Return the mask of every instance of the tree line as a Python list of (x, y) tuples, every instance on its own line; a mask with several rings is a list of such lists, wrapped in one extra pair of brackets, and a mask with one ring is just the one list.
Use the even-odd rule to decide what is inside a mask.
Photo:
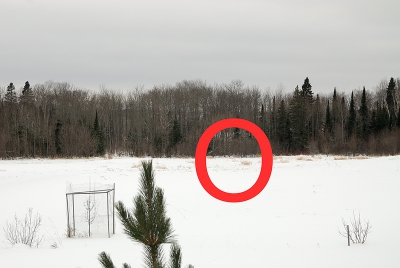
[[(85, 157), (111, 154), (158, 157), (163, 156), (194, 156), (198, 140), (207, 127), (221, 119), (234, 117), (246, 119), (258, 125), (269, 138), (274, 154), (396, 154), (400, 152), (400, 79), (392, 78), (388, 81), (381, 81), (374, 90), (359, 89), (347, 94), (337, 91), (335, 87), (330, 94), (314, 94), (308, 76), (301, 86), (295, 87), (292, 92), (286, 93), (281, 89), (275, 91), (263, 90), (256, 86), (246, 86), (240, 81), (233, 81), (228, 84), (210, 85), (203, 81), (184, 81), (171, 85), (159, 85), (147, 90), (140, 87), (125, 93), (102, 88), (96, 92), (75, 87), (69, 83), (48, 82), (31, 86), (28, 81), (19, 91), (12, 82), (6, 88), (0, 88), (0, 158), (33, 157)], [(208, 150), (208, 155), (254, 155), (260, 152), (257, 142), (251, 134), (245, 130), (237, 128), (222, 130), (211, 141)]]

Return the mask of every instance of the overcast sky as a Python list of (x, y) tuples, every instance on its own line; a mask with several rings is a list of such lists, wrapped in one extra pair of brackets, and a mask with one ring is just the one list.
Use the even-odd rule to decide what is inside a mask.
[(111, 89), (129, 90), (140, 84), (150, 89), (153, 85), (172, 84), (184, 80), (200, 79), (210, 84), (231, 82), (240, 79), (247, 85), (257, 85), (262, 89), (269, 87), (273, 90), (281, 83), (289, 93), (308, 76), (315, 93), (329, 93), (336, 86), (338, 90), (348, 92), (363, 86), (371, 90), (383, 79), (400, 77), (400, 0), (338, 0), (334, 1), (318, 0), (181, 0), (146, 1), (130, 0), (125, 1), (93, 0), (72, 1), (60, 0), (0, 0), (0, 86), (5, 87), (12, 81), (18, 89), (28, 80), (32, 85), (50, 80), (57, 82), (70, 82), (76, 86), (91, 89), (98, 89), (102, 84)]

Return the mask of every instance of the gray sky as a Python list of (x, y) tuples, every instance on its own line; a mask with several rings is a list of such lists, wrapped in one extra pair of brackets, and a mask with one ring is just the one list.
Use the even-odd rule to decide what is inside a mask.
[(247, 85), (257, 85), (263, 89), (269, 87), (274, 91), (281, 82), (289, 93), (308, 76), (315, 94), (332, 92), (335, 85), (338, 90), (347, 92), (363, 86), (371, 90), (383, 79), (400, 77), (400, 0), (338, 0), (334, 1), (318, 0), (272, 0), (268, 1), (254, 0), (141, 0), (85, 0), (81, 1), (51, 0), (0, 0), (0, 87), (6, 87), (11, 81), (20, 89), (28, 79), (31, 85), (51, 80), (58, 82), (67, 81), (79, 87), (98, 89), (102, 84), (111, 89), (129, 90), (140, 84), (150, 89), (153, 85), (172, 84), (184, 80), (200, 79), (210, 83), (227, 83), (239, 79)]

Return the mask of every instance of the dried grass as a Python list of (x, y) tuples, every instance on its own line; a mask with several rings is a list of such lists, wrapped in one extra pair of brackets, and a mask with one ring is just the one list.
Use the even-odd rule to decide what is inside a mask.
[(285, 157), (285, 158), (281, 156), (274, 156), (274, 162), (279, 163), (288, 163), (289, 161), (289, 159)]
[(356, 159), (360, 160), (369, 159), (369, 157), (364, 155), (361, 155), (353, 157), (350, 159)]
[(141, 168), (142, 166), (142, 164), (140, 163), (134, 163), (132, 166), (132, 168)]
[(159, 170), (168, 170), (168, 168), (164, 165), (156, 165), (156, 169)]
[(305, 156), (300, 156), (296, 158), (298, 159), (296, 160), (303, 161), (314, 161), (310, 158)]
[(335, 155), (334, 160), (360, 160), (369, 159), (369, 157), (364, 155), (360, 155), (356, 156), (336, 156)]

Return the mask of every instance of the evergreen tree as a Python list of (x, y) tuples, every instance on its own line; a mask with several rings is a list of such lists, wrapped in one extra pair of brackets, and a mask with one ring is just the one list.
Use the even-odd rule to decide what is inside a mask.
[(133, 155), (137, 155), (138, 154), (139, 140), (137, 130), (138, 129), (134, 128), (130, 130), (128, 134), (128, 147)]
[(233, 139), (239, 139), (240, 137), (240, 128), (234, 128), (233, 131)]
[(309, 81), (309, 79), (307, 76), (302, 86), (301, 94), (304, 99), (309, 103), (312, 103), (313, 100), (313, 96), (312, 87)]
[(377, 131), (379, 132), (389, 127), (389, 124), (390, 116), (387, 109), (386, 108), (383, 103), (383, 100), (382, 102), (378, 102), (377, 111)]
[(314, 140), (319, 138), (320, 132), (321, 128), (322, 130), (323, 122), (322, 113), (320, 97), (319, 98), (319, 94), (317, 94), (314, 104), (313, 117), (313, 121), (314, 129), (313, 134), (312, 136)]
[(154, 144), (156, 151), (156, 155), (160, 156), (162, 152), (162, 147), (163, 143), (162, 138), (160, 135), (156, 135), (154, 139)]
[(60, 137), (60, 135), (62, 124), (61, 120), (58, 120), (56, 124), (55, 135), (55, 141), (56, 153), (57, 155), (61, 155), (62, 153), (62, 143)]
[(169, 135), (170, 149), (174, 148), (176, 149), (177, 144), (181, 142), (183, 137), (182, 137), (180, 124), (179, 123), (176, 117), (175, 115), (175, 117), (171, 131)]
[(349, 114), (347, 124), (347, 136), (350, 138), (353, 134), (355, 129), (356, 123), (356, 113), (354, 99), (354, 94), (352, 91), (351, 97), (349, 109)]
[[(152, 165), (152, 161), (144, 162), (143, 160), (142, 165), (139, 194), (133, 199), (134, 207), (130, 212), (120, 200), (116, 205), (117, 214), (122, 224), (124, 232), (133, 241), (142, 244), (144, 248), (144, 260), (147, 268), (162, 268), (166, 267), (163, 258), (163, 253), (162, 244), (171, 243), (170, 263), (168, 267), (175, 268), (180, 268), (182, 256), (180, 246), (175, 242), (170, 218), (166, 216), (166, 205), (164, 197), (164, 193), (162, 189), (155, 186), (155, 177)], [(99, 256), (99, 260), (104, 268), (110, 268), (115, 267), (109, 255), (102, 251)], [(129, 267), (126, 263), (123, 267)]]
[(262, 104), (259, 117), (259, 124), (260, 128), (264, 131), (265, 134), (267, 134), (266, 131), (267, 130), (266, 125), (266, 114), (264, 106), (264, 104)]
[(339, 110), (338, 114), (339, 116), (339, 120), (338, 125), (340, 129), (340, 135), (337, 133), (336, 132), (335, 136), (340, 136), (340, 141), (340, 142), (344, 143), (347, 131), (346, 128), (346, 123), (347, 115), (346, 111), (347, 107), (345, 96), (342, 96), (340, 102)]
[(371, 114), (371, 118), (370, 131), (374, 134), (376, 135), (377, 133), (377, 110), (375, 109), (373, 109)]
[(210, 142), (207, 149), (207, 154), (212, 154), (214, 149), (214, 144), (215, 138), (212, 138)]
[(332, 111), (331, 115), (333, 128), (333, 134), (335, 141), (337, 138), (336, 136), (340, 133), (336, 133), (341, 127), (341, 118), (340, 113), (341, 109), (340, 100), (337, 94), (337, 91), (335, 86), (332, 99)]
[(333, 125), (330, 111), (329, 100), (328, 101), (326, 110), (325, 123), (325, 132), (328, 136), (332, 135), (333, 131)]
[(399, 128), (400, 130), (400, 106), (398, 111), (397, 118), (397, 128)]
[(359, 111), (360, 119), (360, 135), (361, 139), (366, 140), (368, 139), (369, 132), (369, 128), (368, 109), (366, 95), (365, 87), (364, 86), (362, 94), (361, 103)]
[(99, 123), (97, 109), (93, 128), (93, 135), (97, 142), (97, 148), (96, 153), (99, 155), (104, 155), (105, 151), (105, 143), (104, 136)]
[(291, 145), (293, 151), (297, 153), (302, 151), (306, 148), (308, 141), (308, 135), (306, 125), (306, 104), (304, 101), (303, 95), (300, 91), (298, 86), (294, 90), (293, 96), (290, 103), (289, 112), (290, 123), (291, 129), (292, 141)]
[(389, 82), (387, 90), (386, 101), (388, 109), (389, 115), (389, 120), (388, 125), (389, 123), (389, 129), (391, 129), (395, 126), (396, 122), (396, 106), (397, 102), (396, 100), (395, 89), (396, 85), (394, 80), (393, 77), (392, 77)]
[(274, 95), (272, 102), (272, 109), (270, 115), (270, 134), (271, 140), (275, 140), (276, 136), (276, 99)]
[(26, 81), (23, 89), (22, 94), (24, 94), (28, 92), (29, 91), (31, 91), (30, 85), (28, 81)]
[(15, 87), (13, 83), (10, 83), (8, 87), (7, 86), (7, 91), (5, 95), (5, 101), (9, 103), (17, 103), (18, 101), (17, 96), (15, 91)]
[(277, 132), (278, 138), (280, 143), (283, 143), (285, 140), (285, 136), (286, 130), (285, 132), (286, 117), (287, 119), (285, 104), (284, 99), (283, 101), (282, 99), (277, 112)]
[(387, 110), (382, 103), (383, 102), (376, 102), (376, 109), (373, 111), (371, 121), (371, 129), (374, 133), (376, 135), (389, 126), (389, 115)]
[(304, 102), (303, 106), (305, 106), (303, 108), (305, 112), (304, 122), (305, 126), (305, 138), (304, 136), (305, 142), (305, 148), (308, 143), (309, 138), (314, 136), (315, 128), (314, 121), (313, 123), (312, 117), (314, 100), (313, 96), (312, 87), (311, 85), (308, 77), (306, 77), (302, 86), (301, 93)]
[[(240, 128), (235, 128), (237, 127), (233, 128), (233, 139), (239, 139), (241, 136), (241, 132)], [(240, 118), (240, 116), (238, 112), (235, 117), (236, 118)]]
[(334, 125), (338, 120), (337, 111), (338, 98), (337, 95), (336, 87), (334, 87), (334, 90), (332, 100), (332, 121)]
[(281, 100), (280, 106), (279, 106), (277, 114), (277, 134), (279, 143), (282, 149), (287, 152), (290, 148), (290, 133), (289, 118), (286, 111), (285, 104), (284, 100)]
[(32, 89), (28, 81), (27, 80), (24, 86), (22, 91), (22, 95), (20, 97), (21, 103), (25, 104), (30, 103), (32, 103), (34, 101), (34, 97)]

